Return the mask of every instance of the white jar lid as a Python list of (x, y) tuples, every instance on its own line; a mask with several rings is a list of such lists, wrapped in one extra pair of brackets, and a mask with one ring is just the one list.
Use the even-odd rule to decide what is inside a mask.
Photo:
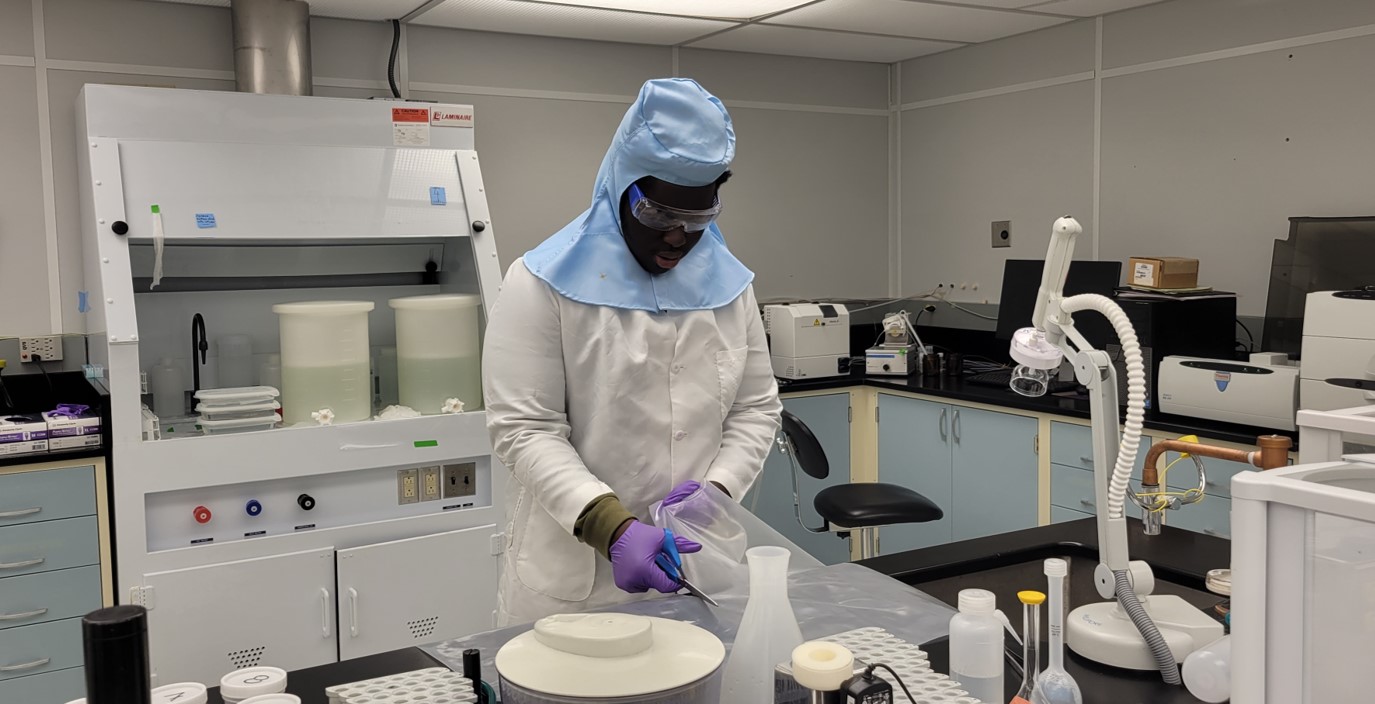
[(208, 700), (207, 687), (199, 683), (186, 682), (171, 684), (159, 687), (152, 691), (152, 704), (206, 704)]
[(394, 309), (419, 310), (441, 310), (458, 309), (474, 307), (481, 304), (481, 296), (474, 294), (437, 294), (396, 298), (389, 300), (389, 306)]
[(276, 304), (272, 306), (273, 312), (280, 315), (286, 315), (299, 314), (320, 316), (345, 315), (368, 312), (374, 309), (375, 303), (371, 301), (311, 301), (307, 302), (300, 302)]
[(264, 666), (236, 670), (224, 676), (220, 682), (220, 690), (223, 697), (242, 701), (259, 695), (280, 693), (285, 691), (287, 680), (287, 673), (280, 668)]
[(275, 693), (257, 696), (244, 700), (239, 704), (301, 704), (301, 699), (295, 695), (283, 693)]
[(534, 629), (514, 638), (498, 651), (495, 664), (502, 678), (523, 689), (554, 695), (599, 701), (675, 690), (706, 678), (720, 667), (725, 658), (725, 647), (714, 634), (691, 624), (666, 619), (616, 613), (554, 615), (537, 621)]

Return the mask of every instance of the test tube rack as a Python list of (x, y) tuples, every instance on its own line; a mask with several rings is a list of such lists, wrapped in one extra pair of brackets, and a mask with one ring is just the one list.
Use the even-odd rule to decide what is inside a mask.
[(436, 667), (326, 688), (329, 704), (465, 704), (478, 702), (471, 680), (444, 667)]

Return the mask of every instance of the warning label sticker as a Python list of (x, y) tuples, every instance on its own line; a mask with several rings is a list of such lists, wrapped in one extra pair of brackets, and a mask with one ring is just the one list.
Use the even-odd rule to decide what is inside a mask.
[(393, 145), (411, 147), (428, 146), (430, 142), (430, 108), (422, 107), (413, 108), (405, 107), (392, 107)]

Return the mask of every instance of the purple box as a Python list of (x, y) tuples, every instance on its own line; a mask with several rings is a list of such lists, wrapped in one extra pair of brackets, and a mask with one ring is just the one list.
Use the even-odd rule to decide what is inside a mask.
[(0, 456), (10, 456), (47, 453), (49, 449), (49, 430), (45, 419), (38, 415), (0, 416)]

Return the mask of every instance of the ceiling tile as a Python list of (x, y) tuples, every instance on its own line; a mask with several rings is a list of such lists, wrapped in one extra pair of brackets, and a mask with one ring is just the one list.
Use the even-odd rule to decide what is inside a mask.
[[(360, 20), (380, 20), (399, 19), (424, 4), (424, 0), (309, 0), (310, 15)], [(185, 4), (228, 7), (231, 0), (163, 0)]]
[[(680, 0), (540, 0), (544, 2), (576, 6), (616, 9), (709, 18), (748, 19), (763, 16), (806, 4), (807, 0), (694, 0), (687, 4)], [(1026, 0), (1032, 2), (1044, 2), (1044, 0)]]
[(957, 4), (985, 7), (990, 8), (1013, 9), (1022, 9), (1047, 2), (1047, 0), (956, 0)]
[(754, 24), (732, 30), (688, 45), (695, 48), (702, 48), (844, 60), (892, 63), (963, 46), (962, 44), (809, 29)]
[(665, 16), (505, 0), (448, 0), (416, 18), (414, 23), (463, 29), (647, 44), (675, 44), (734, 26), (731, 22)]
[(1052, 0), (1048, 2), (1042, 2), (1031, 8), (1036, 11), (1072, 15), (1083, 17), (1091, 17), (1159, 2), (1162, 0)]
[(820, 3), (784, 13), (764, 22), (775, 24), (830, 29), (840, 29), (936, 40), (980, 42), (1052, 26), (1069, 20), (1060, 18), (986, 9), (921, 3), (911, 0), (825, 0)]

